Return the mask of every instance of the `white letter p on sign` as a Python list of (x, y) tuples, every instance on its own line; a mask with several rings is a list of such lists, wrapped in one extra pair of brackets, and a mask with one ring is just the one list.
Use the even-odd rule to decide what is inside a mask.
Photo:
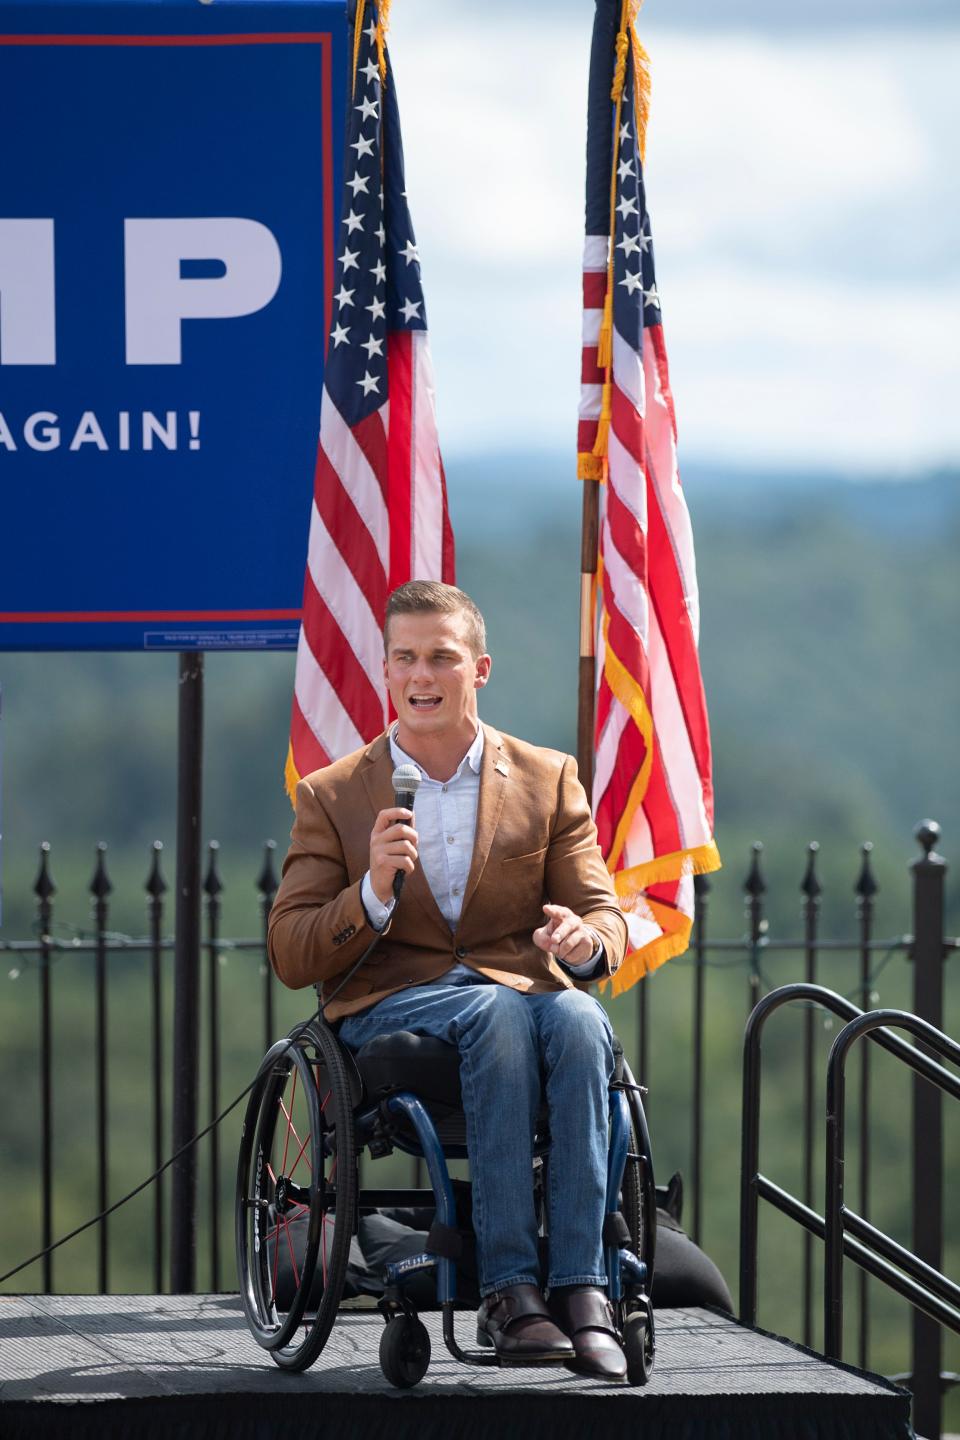
[[(173, 219), (125, 219), (126, 360), (128, 364), (181, 364), (181, 320), (229, 318), (250, 314), (268, 305), (280, 284), (282, 265), (280, 250), (273, 233), (262, 223), (246, 218), (214, 217)], [(220, 261), (226, 272), (217, 278), (183, 278), (180, 261)]]

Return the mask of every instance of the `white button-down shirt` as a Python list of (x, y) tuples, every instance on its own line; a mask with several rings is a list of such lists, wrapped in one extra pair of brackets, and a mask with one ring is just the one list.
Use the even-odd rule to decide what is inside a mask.
[[(414, 823), (419, 839), (418, 852), (421, 866), (437, 905), (453, 932), (461, 915), (464, 892), (473, 854), (479, 798), (481, 764), (484, 746), (484, 731), (480, 728), (452, 777), (442, 782), (434, 779), (397, 744), (395, 729), (390, 733), (390, 749), (394, 767), (412, 763), (421, 773), (421, 782), (414, 796)], [(386, 925), (396, 903), (394, 899), (385, 905), (375, 893), (368, 870), (361, 883), (361, 899), (371, 927), (380, 931)], [(602, 949), (598, 938), (593, 956), (576, 966), (564, 965), (570, 973), (581, 978), (594, 972)], [(446, 981), (463, 976), (476, 977), (476, 972), (458, 963), (442, 977)]]

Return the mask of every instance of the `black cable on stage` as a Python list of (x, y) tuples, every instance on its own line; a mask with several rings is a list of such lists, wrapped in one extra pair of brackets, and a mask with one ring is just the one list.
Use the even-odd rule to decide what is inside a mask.
[[(217, 1117), (185, 1143), (156, 1170), (125, 1195), (96, 1215), (0, 1276), (1, 1285), (21, 1271), (109, 1216), (140, 1193), (156, 1180), (183, 1154), (192, 1146), (200, 1141), (225, 1119), (250, 1092), (257, 1083), (258, 1075)], [(323, 1018), (325, 1010), (371, 955), (384, 932), (377, 932), (372, 941), (336, 987), (308, 1020), (298, 1025), (295, 1034), (288, 1039), (288, 1048), (297, 1043), (304, 1029), (316, 1020)]]
[[(253, 1081), (210, 1123), (186, 1142), (157, 1169), (124, 1196), (79, 1226), (0, 1276), (1, 1285), (21, 1271), (109, 1216), (140, 1193), (156, 1180), (183, 1154), (220, 1124), (254, 1088), (259, 1078), (259, 1070)], [(386, 930), (376, 932), (371, 942), (327, 998), (322, 1000), (314, 1014), (296, 1027), (296, 1032), (288, 1038), (287, 1049), (296, 1044), (305, 1029), (316, 1020), (325, 1018), (325, 1010), (368, 959)], [(420, 783), (419, 771), (416, 766), (406, 765), (394, 770), (393, 781), (396, 803), (412, 810), (413, 798)], [(405, 874), (399, 869), (394, 876), (393, 892), (395, 901), (399, 900)]]
[[(21, 1271), (109, 1216), (140, 1193), (156, 1180), (190, 1148), (208, 1134), (231, 1113), (256, 1085), (259, 1078), (259, 1072), (252, 1082), (212, 1121), (177, 1150), (157, 1169), (124, 1196), (65, 1235), (0, 1276), (1, 1285)], [(288, 1048), (296, 1043), (303, 1028), (322, 1016), (321, 1006), (288, 1041)]]

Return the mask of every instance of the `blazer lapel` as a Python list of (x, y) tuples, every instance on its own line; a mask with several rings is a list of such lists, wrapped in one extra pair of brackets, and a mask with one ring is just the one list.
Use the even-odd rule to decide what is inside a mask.
[(490, 727), (484, 726), (485, 739), (481, 767), (475, 840), (470, 869), (465, 887), (461, 923), (488, 859), (499, 821), (509, 777), (509, 766), (503, 757), (502, 749), (503, 741), (499, 734)]
[(394, 793), (392, 787), (392, 764), (388, 737), (384, 733), (368, 746), (365, 755), (367, 763), (360, 772), (375, 817), (383, 809), (391, 807), (394, 801)]
[[(371, 824), (381, 810), (394, 807), (395, 799), (392, 783), (393, 765), (388, 735), (383, 734), (369, 746), (366, 755), (368, 763), (361, 772), (363, 781), (372, 810)], [(412, 873), (406, 875), (402, 896), (415, 898), (431, 920), (448, 936), (452, 933), (432, 894), (419, 860)]]

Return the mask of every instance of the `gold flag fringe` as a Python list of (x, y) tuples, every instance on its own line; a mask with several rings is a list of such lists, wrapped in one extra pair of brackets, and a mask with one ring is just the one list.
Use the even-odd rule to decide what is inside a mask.
[[(379, 72), (382, 86), (386, 85), (387, 75), (386, 37), (389, 26), (389, 16), (391, 0), (380, 0), (376, 7), (376, 15), (374, 40), (377, 50)], [(362, 34), (364, 34), (362, 23), (366, 9), (365, 0), (357, 0), (353, 41), (352, 74), (351, 94), (355, 93), (357, 68)]]
[(619, 891), (637, 893), (657, 884), (665, 883), (692, 875), (709, 873), (721, 868), (720, 855), (715, 842), (711, 840), (702, 845), (682, 850), (658, 857), (617, 873), (613, 877)]
[(387, 31), (389, 27), (389, 15), (391, 0), (380, 0), (378, 8), (375, 39), (378, 57), (378, 65), (382, 86), (386, 86), (387, 74), (387, 63), (385, 46)]
[(289, 743), (284, 772), (285, 789), (291, 804), (295, 807), (295, 799), (296, 789), (301, 777), (298, 771), (294, 759), (292, 743)]
[(621, 967), (611, 979), (603, 983), (611, 987), (613, 996), (620, 995), (672, 958), (684, 953), (689, 945), (693, 919), (667, 903), (643, 893), (650, 886), (693, 875), (713, 872), (722, 866), (716, 843), (711, 841), (704, 845), (673, 853), (617, 873), (613, 877), (619, 901), (625, 912), (645, 913), (659, 925), (663, 933), (648, 945), (628, 953)]

